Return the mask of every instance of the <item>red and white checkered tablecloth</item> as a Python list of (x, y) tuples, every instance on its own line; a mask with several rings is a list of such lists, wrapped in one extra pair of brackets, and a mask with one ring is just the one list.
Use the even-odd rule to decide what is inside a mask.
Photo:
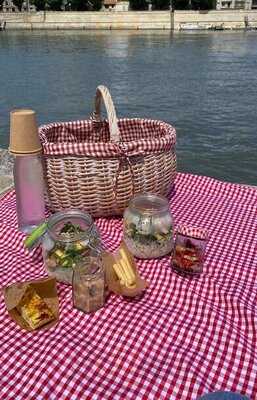
[[(91, 315), (86, 315), (72, 308), (71, 288), (58, 283), (58, 292), (60, 303), (60, 323), (48, 331), (23, 332), (9, 317), (2, 298), (0, 312), (0, 399), (30, 400), (125, 399), (196, 399), (204, 393), (220, 390), (231, 390), (246, 394), (253, 400), (257, 397), (257, 191), (252, 188), (217, 181), (213, 179), (185, 174), (177, 174), (176, 191), (170, 202), (175, 222), (203, 227), (210, 231), (204, 271), (199, 279), (186, 279), (171, 272), (169, 256), (160, 260), (138, 261), (140, 274), (150, 282), (150, 286), (141, 301), (127, 301), (121, 297), (112, 295), (104, 308)], [(16, 228), (15, 201), (14, 192), (9, 192), (0, 201), (0, 245), (1, 255), (0, 270), (1, 284), (6, 285), (12, 282), (45, 276), (40, 249), (30, 252), (23, 250), (23, 236)], [(111, 250), (115, 250), (121, 238), (121, 219), (98, 219), (98, 224), (105, 244)]]

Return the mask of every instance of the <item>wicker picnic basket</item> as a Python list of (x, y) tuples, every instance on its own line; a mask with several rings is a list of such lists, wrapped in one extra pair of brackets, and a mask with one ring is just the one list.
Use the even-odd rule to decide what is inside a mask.
[[(166, 196), (170, 190), (176, 174), (176, 156), (175, 152), (176, 134), (174, 127), (161, 121), (142, 119), (117, 119), (115, 110), (108, 88), (99, 85), (96, 92), (95, 103), (95, 112), (90, 120), (48, 124), (40, 127), (39, 132), (42, 145), (45, 163), (45, 174), (48, 190), (48, 197), (52, 211), (74, 208), (83, 209), (95, 217), (117, 215), (122, 214), (133, 194), (141, 192), (150, 192)], [(103, 101), (107, 112), (108, 121), (101, 119), (101, 101)]]

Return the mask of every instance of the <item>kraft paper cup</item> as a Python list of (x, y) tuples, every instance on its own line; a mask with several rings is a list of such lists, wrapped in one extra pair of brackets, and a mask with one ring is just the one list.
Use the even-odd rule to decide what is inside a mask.
[(23, 155), (30, 154), (41, 153), (42, 149), (38, 134), (38, 128), (36, 119), (36, 115), (34, 111), (29, 109), (18, 109), (10, 112), (10, 140), (9, 151), (13, 154)]

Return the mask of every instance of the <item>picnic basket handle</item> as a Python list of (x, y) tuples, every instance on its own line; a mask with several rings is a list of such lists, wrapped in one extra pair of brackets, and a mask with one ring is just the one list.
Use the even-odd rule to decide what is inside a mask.
[(95, 110), (93, 114), (93, 120), (96, 122), (101, 122), (101, 102), (102, 100), (104, 104), (106, 109), (108, 121), (109, 123), (110, 137), (110, 141), (114, 143), (118, 143), (120, 140), (120, 132), (118, 126), (118, 122), (115, 108), (109, 91), (107, 87), (106, 87), (102, 85), (98, 86), (96, 90), (95, 101)]

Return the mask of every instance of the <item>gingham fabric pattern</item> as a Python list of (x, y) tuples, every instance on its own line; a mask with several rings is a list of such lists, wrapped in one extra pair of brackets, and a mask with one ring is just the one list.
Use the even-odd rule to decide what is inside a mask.
[[(177, 174), (176, 189), (171, 195), (170, 204), (176, 225), (181, 224), (204, 227), (209, 233), (204, 270), (198, 279), (186, 279), (171, 271), (169, 256), (156, 260), (137, 261), (141, 276), (151, 283), (142, 299), (130, 300), (113, 295), (107, 300), (105, 307), (90, 316), (72, 308), (72, 288), (58, 283), (58, 292), (60, 304), (60, 323), (47, 331), (23, 332), (9, 317), (2, 298), (0, 312), (0, 398), (20, 400), (93, 399), (116, 400), (120, 399), (195, 400), (205, 393), (220, 390), (229, 390), (248, 395), (251, 400), (257, 399), (257, 199), (257, 191), (251, 188), (186, 174)], [(23, 247), (23, 234), (17, 231), (14, 192), (9, 192), (0, 201), (1, 231), (0, 235), (1, 261), (0, 273), (2, 286), (12, 282), (37, 278), (45, 276), (40, 248), (28, 253)], [(112, 251), (116, 250), (122, 236), (122, 219), (102, 219), (96, 221), (106, 247)]]
[(203, 240), (206, 240), (208, 237), (208, 231), (205, 229), (199, 227), (195, 227), (184, 225), (179, 225), (176, 230), (178, 234), (179, 233), (183, 235)]
[(176, 142), (176, 131), (172, 126), (162, 121), (142, 119), (118, 119), (118, 125), (121, 136), (121, 143), (114, 143), (110, 142), (110, 137), (109, 126), (107, 121), (97, 123), (90, 120), (48, 124), (40, 127), (39, 131), (40, 137), (45, 155), (83, 155), (91, 157), (101, 158), (116, 157), (125, 153), (130, 156), (168, 151), (174, 147)]

